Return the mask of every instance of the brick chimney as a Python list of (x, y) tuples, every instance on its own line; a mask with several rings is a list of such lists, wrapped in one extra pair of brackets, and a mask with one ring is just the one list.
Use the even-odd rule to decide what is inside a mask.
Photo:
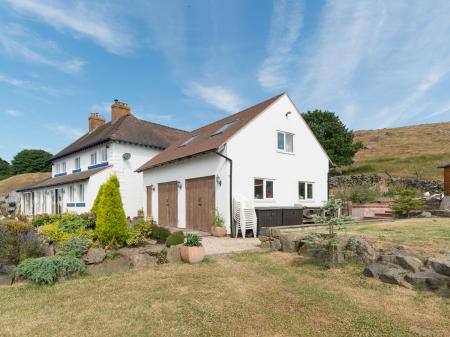
[(91, 113), (88, 119), (89, 121), (89, 132), (91, 132), (101, 125), (105, 124), (105, 120), (103, 116), (101, 114), (97, 113)]
[(111, 109), (112, 119), (111, 117), (112, 122), (114, 122), (123, 116), (130, 115), (131, 113), (131, 108), (126, 103), (122, 102), (121, 102), (116, 99), (112, 105), (111, 104)]

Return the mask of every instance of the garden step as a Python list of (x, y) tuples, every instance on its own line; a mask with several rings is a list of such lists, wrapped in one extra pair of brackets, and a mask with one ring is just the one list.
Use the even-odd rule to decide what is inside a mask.
[(377, 217), (384, 217), (382, 218), (387, 217), (392, 217), (392, 213), (375, 213), (374, 216)]

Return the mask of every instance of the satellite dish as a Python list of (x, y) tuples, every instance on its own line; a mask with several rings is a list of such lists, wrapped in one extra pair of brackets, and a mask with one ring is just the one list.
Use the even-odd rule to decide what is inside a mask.
[(129, 153), (124, 153), (122, 156), (124, 160), (129, 160), (131, 158), (131, 154)]

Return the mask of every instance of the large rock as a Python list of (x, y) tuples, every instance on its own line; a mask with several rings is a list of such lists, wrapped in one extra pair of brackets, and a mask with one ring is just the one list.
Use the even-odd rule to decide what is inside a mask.
[(366, 266), (362, 274), (368, 277), (372, 277), (377, 278), (388, 269), (401, 269), (397, 266), (392, 264), (378, 263), (373, 263), (367, 266)]
[(426, 272), (419, 272), (407, 274), (405, 277), (406, 281), (414, 285), (420, 285), (425, 286), (432, 290), (446, 289), (446, 288), (450, 287), (450, 277), (435, 272), (430, 271)]
[(440, 260), (432, 258), (429, 258), (427, 262), (436, 272), (443, 275), (450, 276), (450, 259)]
[(284, 252), (297, 252), (301, 244), (301, 240), (303, 240), (305, 236), (305, 234), (300, 232), (301, 233), (297, 233), (294, 232), (290, 233), (284, 233), (280, 235), (281, 250)]
[(134, 268), (141, 269), (150, 267), (152, 265), (156, 264), (156, 257), (143, 253), (145, 254), (138, 254), (130, 255), (129, 257), (131, 264)]
[(90, 264), (97, 264), (103, 262), (103, 261), (106, 257), (106, 253), (104, 249), (102, 248), (90, 248), (86, 254), (83, 257), (84, 262), (89, 265)]
[(280, 239), (278, 239), (274, 238), (270, 243), (270, 248), (273, 250), (280, 250), (282, 246), (281, 247), (281, 243)]
[(346, 249), (353, 252), (361, 259), (363, 263), (367, 265), (372, 263), (376, 261), (378, 256), (377, 253), (370, 243), (364, 238), (360, 236), (353, 236), (349, 238)]
[(403, 268), (410, 271), (415, 272), (419, 272), (423, 266), (422, 261), (416, 257), (412, 256), (403, 256), (399, 255), (401, 256), (396, 256), (395, 263), (399, 265)]
[(175, 263), (181, 261), (180, 246), (181, 248), (182, 244), (178, 245), (172, 246), (171, 247), (165, 248), (164, 252), (165, 252), (168, 264), (169, 263)]
[(406, 288), (412, 288), (412, 286), (410, 283), (406, 282), (404, 278), (407, 273), (408, 272), (400, 268), (386, 268), (386, 269), (382, 271), (379, 275), (379, 279), (383, 282), (397, 285), (402, 286)]

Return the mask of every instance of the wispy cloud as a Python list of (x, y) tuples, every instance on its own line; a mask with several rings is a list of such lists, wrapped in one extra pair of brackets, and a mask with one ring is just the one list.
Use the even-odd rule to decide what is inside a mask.
[(168, 122), (172, 120), (172, 116), (171, 115), (163, 114), (156, 114), (148, 113), (145, 113), (137, 115), (138, 118), (152, 122), (160, 123), (163, 122)]
[(5, 111), (4, 109), (4, 114), (5, 114), (11, 117), (18, 117), (22, 115), (22, 113), (20, 111), (12, 109), (6, 109)]
[(59, 134), (69, 139), (76, 139), (80, 137), (85, 133), (79, 129), (70, 127), (64, 125), (58, 124), (48, 124), (43, 126), (48, 130), (57, 134)]
[(61, 91), (45, 86), (41, 85), (25, 80), (19, 79), (5, 75), (1, 73), (0, 74), (0, 81), (9, 85), (17, 88), (35, 91), (44, 92), (50, 95), (56, 96), (57, 95), (61, 93)]
[(63, 59), (63, 54), (55, 42), (43, 39), (22, 27), (18, 25), (6, 25), (1, 27), (0, 28), (0, 46), (4, 52), (14, 57), (19, 56), (28, 62), (46, 65), (67, 73), (74, 74), (79, 73), (82, 69), (85, 63), (82, 59), (76, 58)]
[(219, 109), (230, 113), (234, 113), (239, 111), (245, 104), (244, 100), (232, 91), (221, 86), (207, 86), (196, 83), (193, 83), (189, 88), (184, 90), (185, 94), (191, 97), (195, 97)]
[(28, 14), (38, 19), (55, 28), (72, 32), (75, 38), (86, 37), (113, 53), (122, 55), (127, 53), (135, 46), (130, 34), (120, 22), (112, 5), (101, 2), (97, 3), (80, 1), (67, 1), (63, 2), (48, 0), (5, 0), (9, 5), (19, 12)]
[(279, 89), (287, 86), (289, 73), (288, 68), (293, 59), (292, 53), (294, 48), (294, 44), (299, 38), (303, 20), (303, 12), (301, 1), (278, 0), (274, 2), (269, 36), (269, 40), (267, 46), (267, 56), (260, 66), (258, 73), (258, 80), (261, 86), (266, 89)]
[(103, 115), (104, 115), (105, 118), (107, 114), (111, 112), (111, 103), (109, 102), (103, 102), (99, 103), (96, 103), (91, 105), (89, 109), (91, 113), (99, 113)]

